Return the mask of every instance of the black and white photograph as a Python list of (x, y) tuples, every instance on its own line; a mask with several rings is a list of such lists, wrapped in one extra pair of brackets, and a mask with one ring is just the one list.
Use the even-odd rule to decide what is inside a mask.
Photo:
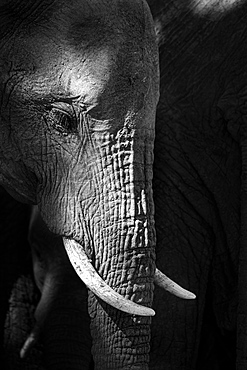
[(0, 370), (247, 370), (247, 0), (0, 0)]

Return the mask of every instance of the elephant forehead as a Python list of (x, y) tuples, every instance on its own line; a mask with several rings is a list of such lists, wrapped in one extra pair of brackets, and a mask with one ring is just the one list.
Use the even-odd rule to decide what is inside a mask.
[(107, 96), (116, 94), (125, 95), (127, 91), (132, 89), (134, 80), (140, 82), (145, 80), (145, 74), (140, 61), (139, 51), (132, 48), (127, 50), (122, 47), (121, 42), (121, 37), (114, 39), (109, 39), (99, 40), (97, 44), (92, 40), (82, 40), (81, 44), (78, 43), (74, 44), (67, 38), (63, 38), (59, 35), (48, 36), (40, 32), (36, 34), (22, 39), (15, 40), (11, 52), (11, 57), (5, 58), (12, 63), (5, 67), (5, 73), (1, 73), (1, 80), (4, 76), (9, 86), (5, 91), (13, 91), (13, 86), (15, 92), (20, 98), (27, 99), (44, 99), (64, 97), (70, 97), (81, 96), (85, 104), (94, 105), (103, 94)]
[(109, 81), (112, 69), (112, 52), (108, 47), (97, 49), (90, 53), (82, 52), (80, 53), (65, 45), (61, 48), (55, 49), (52, 43), (44, 47), (27, 53), (25, 59), (21, 64), (23, 67), (23, 74), (20, 70), (20, 83), (16, 85), (16, 91), (22, 96), (35, 99), (43, 99), (51, 97), (68, 97), (81, 96), (90, 104), (97, 100), (104, 90)]
[(73, 96), (83, 96), (85, 102), (92, 102), (100, 96), (103, 92), (109, 82), (112, 71), (112, 62), (111, 53), (106, 49), (104, 50), (100, 50), (95, 53), (94, 57), (83, 61), (81, 63), (78, 61), (73, 64), (69, 62), (61, 76), (63, 85), (66, 93), (71, 94)]
[[(117, 0), (114, 6), (106, 6), (107, 2), (72, 1), (79, 6), (76, 12), (64, 2), (62, 7), (55, 10), (48, 16), (44, 11), (36, 23), (23, 21), (9, 42), (4, 42), (0, 57), (0, 81), (7, 100), (14, 95), (13, 101), (19, 100), (25, 103), (31, 100), (36, 101), (46, 101), (63, 98), (71, 98), (79, 96), (86, 105), (93, 107), (100, 105), (96, 113), (113, 111), (110, 115), (120, 115), (119, 105), (123, 114), (134, 101), (138, 101), (136, 109), (140, 109), (144, 95), (149, 91), (150, 80), (149, 76), (150, 68), (145, 59), (150, 51), (144, 47), (143, 34), (145, 30), (143, 19), (141, 1), (133, 2)], [(4, 62), (1, 66), (1, 58)], [(105, 4), (99, 6), (95, 4)]]

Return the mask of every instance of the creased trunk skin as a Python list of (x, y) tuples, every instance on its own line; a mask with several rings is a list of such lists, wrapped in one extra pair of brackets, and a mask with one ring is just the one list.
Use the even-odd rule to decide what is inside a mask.
[[(153, 280), (155, 265), (154, 246), (155, 238), (151, 184), (152, 176), (153, 131), (146, 129), (139, 131), (125, 127), (114, 140), (107, 142), (108, 137), (103, 138), (106, 142), (105, 150), (98, 165), (100, 169), (94, 176), (98, 177), (98, 182), (104, 184), (100, 202), (100, 213), (110, 219), (103, 218), (96, 220), (94, 227), (95, 240), (99, 241), (95, 253), (95, 267), (106, 282), (115, 290), (123, 296), (136, 302), (151, 307), (153, 295)], [(91, 330), (93, 338), (93, 352), (96, 369), (122, 369), (129, 368), (134, 369), (147, 368), (148, 360), (151, 318), (136, 317), (120, 312), (96, 299), (93, 294), (89, 294), (89, 310), (91, 318)]]

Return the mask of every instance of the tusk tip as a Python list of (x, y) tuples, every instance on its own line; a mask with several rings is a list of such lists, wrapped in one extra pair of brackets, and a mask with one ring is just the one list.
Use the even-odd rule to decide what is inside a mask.
[(154, 310), (150, 308), (148, 308), (148, 313), (150, 313), (146, 316), (155, 316), (155, 314), (156, 314)]
[(191, 299), (196, 299), (198, 297), (193, 293), (191, 293)]
[(194, 293), (187, 291), (187, 292), (184, 298), (189, 300), (190, 299), (196, 299), (196, 295)]
[(154, 279), (156, 284), (160, 286), (162, 288), (168, 291), (172, 294), (180, 298), (189, 300), (190, 299), (195, 299), (196, 295), (193, 293), (183, 288), (169, 278), (159, 270), (156, 268), (155, 274), (155, 278)]
[(142, 316), (155, 316), (156, 313), (155, 312), (153, 309), (145, 306), (137, 305), (137, 307), (135, 303), (134, 309), (135, 307), (136, 309), (131, 312), (132, 311), (126, 312), (128, 311), (123, 311), (133, 315)]

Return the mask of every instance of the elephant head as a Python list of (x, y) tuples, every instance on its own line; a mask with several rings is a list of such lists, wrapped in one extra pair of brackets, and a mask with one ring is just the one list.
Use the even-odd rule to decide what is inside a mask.
[[(1, 128), (0, 133), (0, 182), (13, 197), (22, 202), (37, 205), (42, 218), (52, 233), (62, 237), (65, 249), (76, 272), (90, 289), (88, 301), (93, 341), (93, 352), (96, 369), (147, 368), (149, 347), (150, 318), (155, 312), (151, 309), (155, 274), (155, 246), (154, 209), (152, 195), (152, 170), (155, 112), (159, 94), (158, 56), (151, 15), (145, 2), (141, 0), (74, 0), (70, 1), (58, 0), (36, 1), (8, 0), (0, 8), (0, 71), (0, 92), (1, 96), (0, 117)], [(28, 339), (24, 347), (24, 352), (35, 339), (35, 331)]]

